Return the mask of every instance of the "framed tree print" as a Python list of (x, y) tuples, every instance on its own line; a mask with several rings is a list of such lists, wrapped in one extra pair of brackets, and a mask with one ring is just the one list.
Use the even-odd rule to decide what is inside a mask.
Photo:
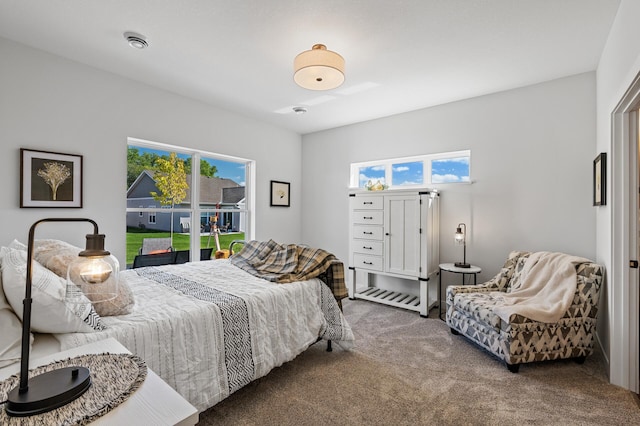
[(27, 208), (39, 207), (44, 208), (82, 208), (82, 163), (83, 157), (79, 155), (66, 154), (26, 149), (20, 149), (21, 160), (20, 167), (20, 208)]
[(593, 162), (593, 206), (602, 206), (606, 205), (606, 153), (600, 153)]
[(271, 189), (271, 193), (270, 206), (290, 207), (290, 183), (286, 182), (276, 181), (270, 181)]

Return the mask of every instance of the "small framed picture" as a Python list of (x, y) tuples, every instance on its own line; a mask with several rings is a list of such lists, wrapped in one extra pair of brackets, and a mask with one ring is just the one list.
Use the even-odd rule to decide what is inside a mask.
[(593, 162), (593, 206), (602, 206), (606, 205), (606, 160), (607, 156), (606, 153), (600, 153)]
[(83, 157), (79, 155), (66, 154), (25, 149), (20, 149), (21, 160), (20, 167), (20, 183), (21, 187), (20, 198), (20, 208), (82, 208), (82, 165)]
[(290, 183), (286, 182), (276, 181), (270, 181), (271, 189), (271, 197), (270, 206), (290, 207)]

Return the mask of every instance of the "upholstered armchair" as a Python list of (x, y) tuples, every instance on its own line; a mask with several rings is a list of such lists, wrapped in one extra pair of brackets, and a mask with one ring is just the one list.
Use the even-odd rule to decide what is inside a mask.
[(531, 253), (514, 251), (509, 256), (501, 271), (493, 278), (484, 284), (471, 286), (451, 286), (447, 288), (446, 297), (447, 308), (446, 321), (454, 335), (461, 334), (504, 361), (511, 372), (518, 372), (520, 364), (532, 362), (568, 358), (573, 358), (581, 364), (593, 351), (599, 293), (602, 281), (603, 269), (600, 265), (591, 262), (575, 263), (576, 275), (576, 288), (570, 306), (558, 321), (553, 323), (538, 322), (518, 314), (511, 314), (508, 321), (503, 320), (495, 311), (502, 302), (499, 292), (509, 293), (519, 285), (523, 268)]

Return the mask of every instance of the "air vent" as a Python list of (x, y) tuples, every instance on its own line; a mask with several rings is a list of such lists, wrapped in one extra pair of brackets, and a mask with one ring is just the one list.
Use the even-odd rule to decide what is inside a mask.
[(143, 49), (148, 46), (148, 42), (146, 41), (146, 37), (140, 34), (132, 32), (124, 32), (124, 36), (130, 46), (137, 49)]

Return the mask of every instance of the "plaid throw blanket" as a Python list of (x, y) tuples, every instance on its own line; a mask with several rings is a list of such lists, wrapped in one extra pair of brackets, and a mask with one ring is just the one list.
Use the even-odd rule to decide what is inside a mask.
[(286, 283), (311, 279), (316, 277), (322, 280), (331, 290), (337, 301), (348, 296), (344, 278), (344, 264), (332, 254), (324, 250), (291, 244), (285, 246), (277, 243), (272, 240), (262, 241), (247, 241), (240, 252), (230, 257), (230, 262), (234, 265), (253, 275), (271, 282)]

